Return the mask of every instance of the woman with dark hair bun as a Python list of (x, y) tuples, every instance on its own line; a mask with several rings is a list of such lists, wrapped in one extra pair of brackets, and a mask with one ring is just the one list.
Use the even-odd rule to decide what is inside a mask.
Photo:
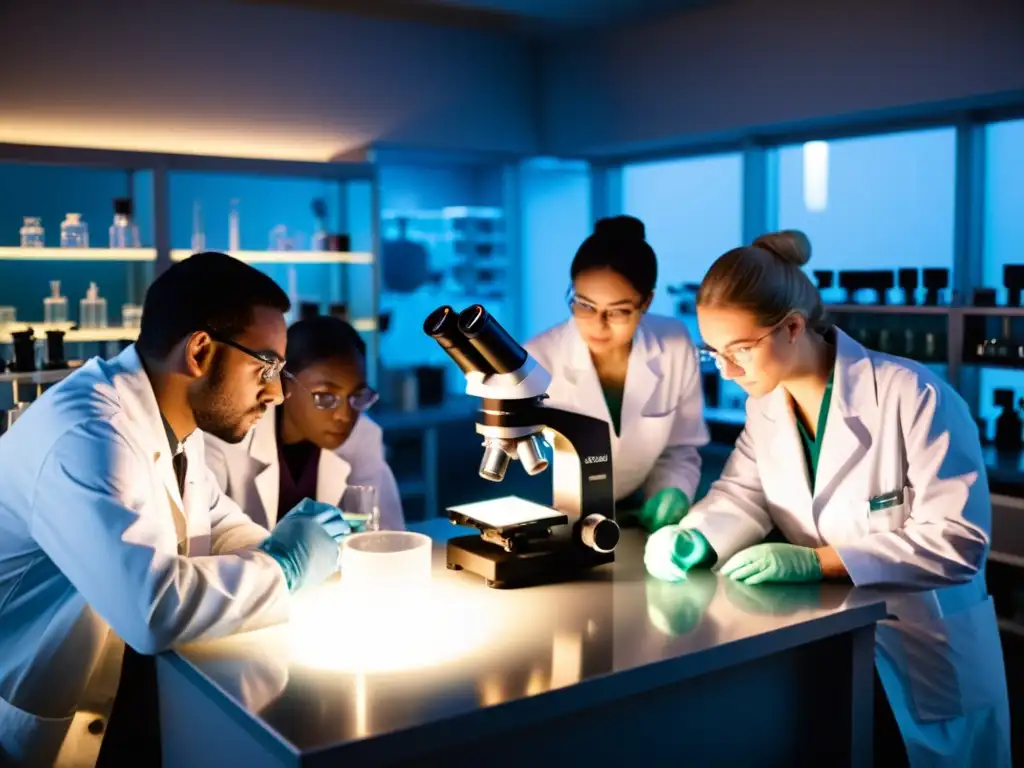
[(553, 375), (548, 394), (550, 404), (608, 421), (611, 427), (615, 495), (620, 516), (628, 520), (632, 514), (650, 532), (681, 520), (689, 508), (699, 483), (701, 462), (698, 448), (708, 442), (696, 349), (682, 321), (648, 313), (657, 280), (657, 258), (646, 240), (643, 222), (631, 216), (618, 216), (599, 220), (594, 231), (579, 247), (570, 269), (571, 284), (568, 300), (572, 318), (527, 342), (527, 350)]

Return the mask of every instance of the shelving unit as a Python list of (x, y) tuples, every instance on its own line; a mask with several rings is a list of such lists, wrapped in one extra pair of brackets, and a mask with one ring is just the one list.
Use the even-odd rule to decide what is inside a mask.
[(138, 337), (139, 329), (126, 327), (114, 326), (103, 328), (94, 328), (80, 329), (69, 323), (56, 324), (34, 323), (18, 323), (0, 326), (0, 343), (10, 344), (12, 340), (12, 333), (32, 328), (37, 339), (44, 339), (47, 331), (56, 330), (65, 331), (64, 343), (85, 343), (119, 341), (135, 341)]
[(51, 248), (21, 247), (0, 247), (0, 260), (31, 261), (65, 261), (69, 262), (82, 261), (131, 262), (155, 262), (157, 258), (157, 250), (153, 248), (133, 248), (115, 249), (93, 248)]
[[(336, 264), (347, 265), (351, 264), (370, 265), (374, 262), (373, 254), (369, 252), (294, 251), (243, 251), (226, 251), (230, 255), (249, 264)], [(170, 257), (173, 262), (179, 262), (189, 258), (194, 252), (190, 250), (176, 249), (171, 251)]]

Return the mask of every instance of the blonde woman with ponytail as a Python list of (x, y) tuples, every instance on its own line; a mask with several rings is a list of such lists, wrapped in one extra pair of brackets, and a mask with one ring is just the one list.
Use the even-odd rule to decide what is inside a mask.
[[(844, 580), (858, 586), (896, 588), (887, 603), (890, 616), (876, 630), (876, 670), (895, 717), (910, 766), (1011, 766), (1009, 716), (1002, 652), (993, 604), (984, 580), (991, 526), (991, 505), (977, 428), (964, 401), (950, 386), (916, 362), (869, 350), (827, 322), (819, 295), (802, 268), (811, 256), (810, 242), (801, 232), (787, 231), (763, 236), (718, 258), (705, 277), (697, 295), (697, 316), (705, 353), (714, 359), (725, 378), (735, 380), (748, 394), (746, 425), (721, 476), (679, 524), (655, 532), (648, 541), (644, 559), (651, 575), (667, 581), (684, 580), (688, 569), (707, 565), (744, 584)], [(786, 542), (764, 542), (774, 528)]]

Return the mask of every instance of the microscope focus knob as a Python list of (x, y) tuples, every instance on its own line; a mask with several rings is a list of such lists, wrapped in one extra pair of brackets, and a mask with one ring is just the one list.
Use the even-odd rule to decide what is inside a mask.
[(580, 531), (581, 539), (585, 545), (600, 553), (608, 553), (614, 550), (620, 540), (620, 529), (616, 522), (602, 515), (596, 514), (591, 514), (582, 521)]

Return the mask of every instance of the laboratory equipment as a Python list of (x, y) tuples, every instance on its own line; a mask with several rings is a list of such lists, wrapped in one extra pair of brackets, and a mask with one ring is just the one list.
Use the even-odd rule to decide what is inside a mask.
[(419, 586), (429, 582), (431, 575), (432, 541), (424, 534), (405, 531), (377, 531), (352, 534), (341, 541), (340, 563), (343, 588), (378, 588), (382, 586)]
[(316, 317), (320, 315), (320, 305), (316, 302), (300, 302), (299, 307), (299, 314), (300, 320), (308, 320)]
[(131, 198), (114, 198), (114, 217), (113, 222), (109, 229), (109, 238), (110, 248), (140, 248), (140, 241), (138, 229), (132, 218), (133, 214), (133, 203)]
[(44, 323), (48, 325), (64, 323), (68, 322), (68, 302), (67, 297), (60, 294), (60, 288), (61, 284), (59, 280), (50, 281), (51, 296), (44, 298)]
[(0, 326), (8, 324), (12, 324), (16, 323), (16, 308), (12, 306), (0, 306)]
[(995, 307), (997, 304), (997, 297), (995, 288), (975, 288), (972, 293), (972, 305), (978, 307)]
[(924, 305), (929, 306), (937, 306), (940, 302), (940, 291), (946, 289), (949, 283), (949, 270), (942, 268), (922, 268), (922, 283), (926, 292), (925, 294)]
[(481, 534), (453, 538), (447, 544), (447, 566), (453, 570), (465, 570), (482, 576), (490, 587), (517, 587), (571, 578), (590, 568), (613, 561), (620, 534), (615, 512), (609, 423), (589, 416), (546, 406), (543, 402), (552, 377), (505, 330), (483, 306), (476, 303), (457, 315), (449, 305), (439, 307), (425, 319), (424, 329), (462, 370), (467, 382), (466, 393), (483, 400), (476, 418), (476, 432), (484, 437), (484, 450), (478, 472), (484, 479), (501, 482), (512, 457), (520, 460), (526, 473), (536, 475), (548, 467), (542, 433), (553, 439), (553, 506), (543, 506), (513, 496), (449, 508), (450, 521), (479, 529)]
[(351, 484), (346, 486), (340, 505), (344, 521), (348, 523), (354, 533), (380, 531), (380, 513), (376, 486)]
[(328, 314), (329, 316), (338, 318), (347, 322), (349, 321), (349, 311), (347, 303), (332, 303), (328, 305)]
[(44, 234), (44, 229), (41, 225), (41, 217), (24, 217), (23, 221), (23, 225), (20, 230), (20, 243), (22, 248), (35, 247), (44, 247), (45, 243)]
[(834, 272), (829, 270), (816, 270), (812, 273), (814, 274), (819, 292), (825, 290), (832, 288), (834, 284)]
[(1006, 264), (1003, 269), (1004, 277), (1004, 284), (1007, 289), (1007, 306), (1016, 307), (1021, 307), (1021, 294), (1024, 289), (1024, 265), (1012, 264)]
[(312, 201), (312, 207), (314, 218), (316, 222), (316, 229), (311, 238), (310, 251), (323, 251), (327, 250), (327, 215), (328, 215), (326, 202), (321, 198), (317, 198)]
[(88, 232), (88, 226), (81, 218), (81, 214), (68, 212), (61, 226), (61, 247), (72, 247), (87, 248), (89, 245)]
[(31, 372), (36, 370), (36, 358), (34, 335), (32, 328), (27, 330), (12, 332), (12, 337), (14, 353), (14, 359), (10, 366), (12, 372)]
[(908, 306), (912, 306), (917, 304), (917, 298), (916, 293), (919, 283), (919, 270), (915, 268), (900, 268), (898, 271), (898, 285), (904, 294), (904, 304)]
[(79, 328), (107, 328), (107, 300), (99, 296), (98, 288), (95, 282), (91, 282), (87, 290), (86, 297), (80, 301)]
[(268, 250), (273, 251), (285, 251), (290, 250), (290, 242), (286, 225), (280, 224), (272, 228), (269, 235)]
[(839, 271), (839, 287), (846, 291), (846, 303), (854, 303), (854, 295), (861, 290), (871, 290), (876, 292), (875, 305), (887, 305), (887, 291), (894, 287), (894, 273), (890, 270), (866, 270), (862, 271)]
[(193, 253), (200, 253), (206, 251), (206, 244), (203, 217), (202, 205), (200, 201), (194, 201), (193, 206), (193, 217), (191, 241), (191, 248)]
[(696, 308), (696, 295), (700, 285), (696, 283), (683, 283), (685, 284), (671, 285), (666, 288), (668, 294), (676, 297), (676, 313), (680, 316), (687, 316), (695, 314)]
[(46, 362), (44, 366), (44, 370), (58, 370), (68, 367), (65, 359), (64, 346), (64, 340), (65, 332), (61, 330), (46, 330)]
[(326, 243), (326, 250), (333, 252), (348, 252), (351, 248), (351, 242), (349, 234), (332, 234), (327, 236)]
[(233, 199), (230, 204), (229, 219), (229, 251), (235, 252), (240, 250), (240, 224), (239, 199)]
[[(993, 404), (1002, 408), (1002, 413), (995, 419), (995, 446), (998, 452), (1019, 453), (1024, 447), (1024, 435), (1022, 431), (1024, 424), (1019, 413), (1015, 408), (1015, 392), (1011, 389), (998, 388), (993, 392)], [(1024, 398), (1017, 399), (1017, 404), (1024, 407)]]
[(141, 327), (142, 307), (138, 305), (130, 304), (124, 304), (122, 307), (122, 327), (135, 329)]

